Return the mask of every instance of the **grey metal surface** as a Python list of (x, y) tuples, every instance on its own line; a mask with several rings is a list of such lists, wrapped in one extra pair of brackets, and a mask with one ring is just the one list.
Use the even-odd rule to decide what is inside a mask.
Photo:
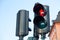
[(16, 25), (16, 36), (24, 36), (28, 35), (28, 30), (29, 24), (28, 20), (29, 16), (29, 11), (25, 10), (19, 10), (17, 14), (17, 18)]
[(33, 36), (33, 40), (38, 40), (38, 38), (34, 37)]
[(21, 36), (20, 35), (19, 40), (23, 40), (23, 36)]
[(41, 34), (41, 40), (45, 40), (46, 36), (46, 34)]
[(28, 39), (26, 40), (39, 40), (35, 37), (28, 37)]
[(33, 40), (33, 37), (28, 37), (28, 39), (26, 40)]

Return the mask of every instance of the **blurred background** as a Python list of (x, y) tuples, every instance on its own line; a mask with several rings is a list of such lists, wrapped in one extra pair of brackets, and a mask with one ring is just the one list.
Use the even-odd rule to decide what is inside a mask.
[[(33, 26), (33, 17), (34, 19), (33, 7), (36, 2), (38, 2), (44, 5), (48, 5), (49, 6), (50, 20), (50, 25), (52, 25), (52, 20), (56, 19), (56, 17), (58, 13), (58, 12), (60, 9), (60, 0), (0, 0), (0, 40), (18, 40), (20, 38), (16, 37), (16, 18), (17, 14), (16, 16), (17, 12), (21, 9), (24, 9), (29, 11), (29, 17), (32, 21), (32, 22), (29, 22), (29, 26), (32, 30), (30, 33), (29, 31), (29, 35), (25, 37), (24, 36), (24, 40), (27, 40), (28, 37), (33, 36), (33, 29), (34, 27)], [(47, 37), (46, 40), (49, 40), (48, 35), (47, 33)], [(40, 40), (40, 39), (39, 38), (39, 40)]]

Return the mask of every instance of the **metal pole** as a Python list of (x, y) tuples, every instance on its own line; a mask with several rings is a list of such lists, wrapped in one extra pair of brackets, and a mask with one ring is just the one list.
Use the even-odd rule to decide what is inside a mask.
[(20, 35), (19, 40), (23, 40), (23, 36), (21, 36)]
[(41, 39), (44, 40), (46, 39)]
[(46, 36), (47, 35), (42, 33), (41, 36), (41, 40), (45, 40)]

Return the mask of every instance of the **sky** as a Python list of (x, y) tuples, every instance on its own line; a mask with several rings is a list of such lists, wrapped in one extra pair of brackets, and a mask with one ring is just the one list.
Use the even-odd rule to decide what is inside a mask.
[[(29, 31), (29, 35), (25, 37), (24, 36), (24, 40), (27, 40), (27, 38), (33, 36), (33, 19), (34, 18), (33, 7), (36, 2), (38, 2), (44, 5), (48, 5), (49, 6), (50, 20), (50, 25), (52, 25), (52, 20), (55, 20), (60, 9), (60, 0), (0, 0), (0, 40), (18, 40), (20, 38), (16, 37), (15, 33), (16, 35), (16, 15), (19, 10), (24, 9), (29, 11), (29, 17), (32, 21), (32, 22), (29, 23), (29, 26), (32, 30), (30, 33)], [(46, 39), (47, 40), (49, 40), (48, 36)], [(40, 40), (40, 38), (38, 39)]]

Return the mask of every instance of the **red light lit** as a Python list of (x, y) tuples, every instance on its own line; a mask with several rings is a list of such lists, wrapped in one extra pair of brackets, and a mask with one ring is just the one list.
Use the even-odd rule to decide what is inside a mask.
[(45, 10), (41, 9), (39, 11), (39, 15), (41, 16), (45, 16), (44, 11)]

